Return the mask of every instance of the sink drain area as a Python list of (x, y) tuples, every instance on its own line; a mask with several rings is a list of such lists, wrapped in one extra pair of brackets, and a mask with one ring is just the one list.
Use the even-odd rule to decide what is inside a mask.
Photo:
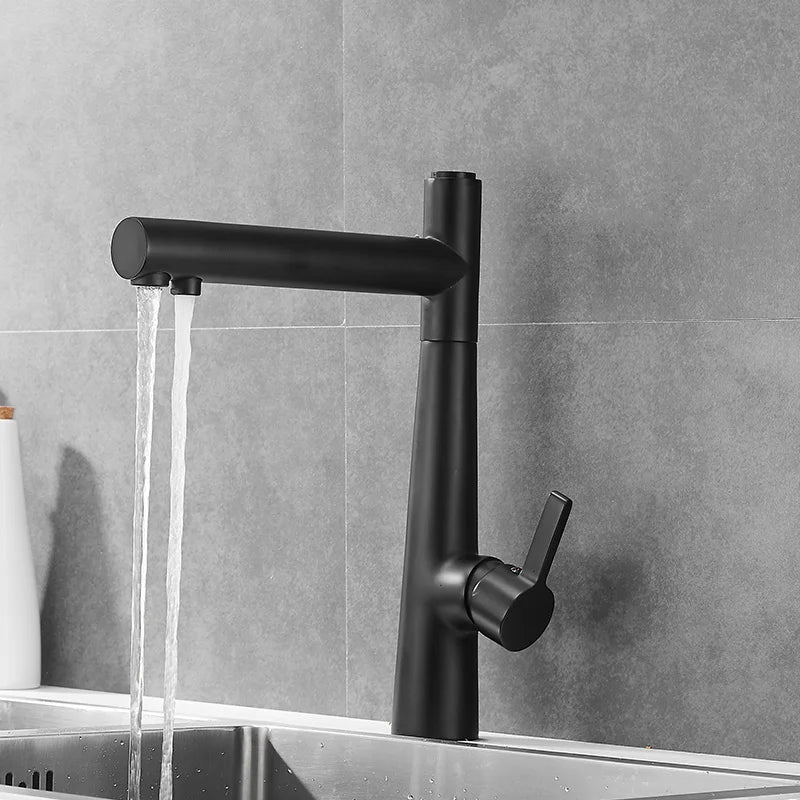
[(13, 772), (5, 772), (3, 784), (7, 786), (14, 786), (22, 788), (42, 789), (45, 791), (54, 791), (54, 771), (48, 769), (43, 772), (36, 770), (32, 770), (23, 778), (18, 775), (19, 780), (17, 781)]

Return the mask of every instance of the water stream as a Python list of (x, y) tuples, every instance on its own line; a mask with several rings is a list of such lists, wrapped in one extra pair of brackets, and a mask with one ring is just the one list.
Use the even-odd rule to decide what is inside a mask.
[(187, 419), (187, 393), (191, 352), (190, 333), (195, 297), (186, 295), (175, 295), (175, 346), (174, 367), (171, 402), (172, 410), (172, 452), (170, 482), (170, 515), (167, 572), (167, 612), (164, 675), (164, 722), (159, 800), (172, 800), (173, 779), (172, 772), (173, 740), (177, 678), (177, 640), (180, 597), (181, 552), (184, 517), (185, 455)]
[(133, 565), (131, 606), (130, 717), (131, 734), (130, 739), (128, 793), (129, 800), (139, 800), (141, 775), (141, 732), (143, 689), (144, 651), (143, 633), (145, 612), (147, 544), (149, 513), (150, 478), (156, 343), (161, 291), (159, 287), (136, 287), (137, 301), (137, 342), (135, 448), (135, 484), (133, 526)]

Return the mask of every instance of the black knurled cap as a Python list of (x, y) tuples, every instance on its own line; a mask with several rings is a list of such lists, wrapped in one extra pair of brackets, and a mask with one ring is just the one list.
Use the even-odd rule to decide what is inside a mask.
[(431, 178), (453, 178), (476, 179), (476, 173), (463, 171), (433, 171), (431, 174)]

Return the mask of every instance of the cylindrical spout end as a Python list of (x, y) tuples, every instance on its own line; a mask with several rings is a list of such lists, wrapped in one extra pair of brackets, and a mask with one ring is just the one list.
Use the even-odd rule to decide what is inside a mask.
[(137, 218), (129, 217), (121, 221), (115, 228), (111, 242), (111, 257), (114, 268), (121, 277), (129, 280), (137, 278), (144, 265), (147, 255), (147, 236), (143, 225)]
[(113, 234), (111, 244), (111, 259), (116, 272), (122, 277), (131, 281), (132, 285), (165, 287), (169, 285), (172, 276), (164, 272), (154, 272), (147, 274), (140, 274), (145, 264), (148, 253), (148, 240), (146, 231), (141, 221), (133, 216), (120, 221)]

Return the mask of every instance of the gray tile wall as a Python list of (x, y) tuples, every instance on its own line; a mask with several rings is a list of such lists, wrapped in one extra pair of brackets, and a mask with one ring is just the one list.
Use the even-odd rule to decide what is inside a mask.
[[(572, 495), (576, 508), (551, 576), (558, 608), (550, 629), (532, 650), (511, 655), (488, 643), (481, 650), (482, 727), (540, 735), (797, 760), (800, 705), (798, 569), (800, 320), (796, 305), (800, 235), (796, 134), (800, 121), (797, 51), (800, 11), (794, 2), (404, 2), (353, 0), (187, 3), (159, 0), (138, 4), (38, 1), (0, 11), (0, 72), (5, 108), (0, 118), (0, 398), (18, 407), (31, 527), (43, 606), (45, 680), (53, 684), (127, 690), (134, 349), (133, 294), (111, 274), (106, 248), (116, 220), (131, 213), (412, 234), (420, 230), (422, 177), (433, 168), (473, 168), (484, 180), (483, 277), (479, 361), (481, 533), (484, 550), (520, 559), (549, 488)], [(193, 361), (179, 696), (377, 718), (389, 717), (417, 350), (416, 303), (409, 299), (213, 287), (197, 303)], [(168, 395), (172, 310), (166, 298), (160, 338), (147, 653), (147, 691), (159, 693), (168, 471)]]

